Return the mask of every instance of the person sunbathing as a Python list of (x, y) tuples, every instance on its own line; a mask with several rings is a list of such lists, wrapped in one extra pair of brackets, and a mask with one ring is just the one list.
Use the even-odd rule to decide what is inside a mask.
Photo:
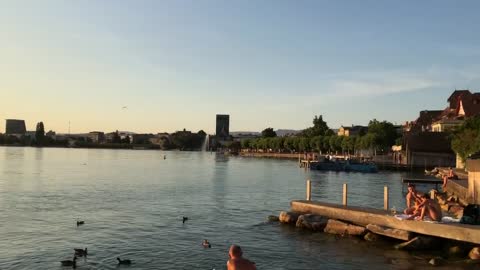
[(436, 201), (429, 198), (427, 194), (424, 194), (421, 198), (421, 202), (418, 206), (418, 211), (412, 215), (409, 219), (422, 220), (424, 220), (426, 216), (427, 217), (432, 221), (441, 221), (442, 217), (442, 213), (440, 205)]
[(449, 167), (449, 170), (447, 174), (443, 176), (443, 186), (442, 184), (443, 189), (445, 189), (447, 184), (448, 180), (452, 179), (454, 180), (458, 179), (458, 177), (453, 171), (451, 167)]
[(421, 202), (421, 194), (417, 192), (414, 184), (408, 184), (408, 192), (406, 196), (406, 201), (407, 207), (404, 211), (404, 214), (411, 215), (419, 211), (418, 206)]

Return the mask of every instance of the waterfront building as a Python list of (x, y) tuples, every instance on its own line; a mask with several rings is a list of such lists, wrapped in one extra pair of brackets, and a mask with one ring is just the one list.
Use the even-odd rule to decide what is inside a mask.
[(463, 120), (457, 119), (443, 119), (436, 121), (431, 124), (431, 131), (434, 132), (445, 132), (453, 130), (455, 127), (460, 126), (463, 122)]
[(104, 132), (98, 131), (91, 131), (93, 132), (89, 132), (88, 137), (90, 138), (93, 143), (101, 143), (105, 142), (105, 136)]
[(216, 137), (219, 139), (226, 139), (230, 136), (229, 129), (229, 115), (216, 114)]
[(406, 131), (413, 132), (426, 132), (431, 131), (431, 127), (432, 123), (442, 115), (443, 111), (441, 110), (422, 110), (424, 111), (420, 111), (419, 117), (414, 121), (409, 123), (407, 123)]
[(158, 134), (151, 138), (149, 138), (149, 142), (152, 144), (160, 146), (161, 149), (167, 149), (170, 144), (170, 135), (167, 133), (158, 133)]
[(341, 126), (337, 133), (338, 136), (344, 136), (348, 137), (349, 136), (361, 136), (367, 133), (368, 129), (368, 127), (357, 125), (352, 125), (351, 127), (347, 127)]
[(438, 166), (445, 167), (455, 167), (456, 163), (456, 156), (451, 147), (451, 140), (448, 133), (442, 132), (426, 132), (414, 133), (410, 132), (405, 134), (404, 139), (404, 143), (405, 149), (400, 148), (399, 151), (394, 156), (395, 163), (402, 164), (406, 164), (419, 167), (434, 167)]
[(24, 120), (14, 119), (6, 119), (6, 123), (5, 134), (9, 135), (13, 135), (20, 136), (25, 135), (26, 131), (26, 127), (25, 122)]
[(154, 138), (154, 135), (152, 134), (132, 134), (131, 137), (132, 135), (130, 142), (134, 144), (147, 144), (149, 143), (151, 138)]

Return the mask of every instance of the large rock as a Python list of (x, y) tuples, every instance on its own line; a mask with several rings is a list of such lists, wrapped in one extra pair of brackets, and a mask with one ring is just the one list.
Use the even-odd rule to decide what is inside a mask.
[(380, 236), (376, 234), (371, 232), (367, 232), (364, 237), (365, 240), (370, 242), (374, 242), (378, 241), (381, 237)]
[(324, 230), (324, 232), (333, 234), (348, 235), (356, 235), (361, 236), (365, 234), (366, 232), (366, 228), (364, 227), (354, 225), (335, 220), (331, 219), (329, 219), (326, 226)]
[(271, 222), (277, 222), (279, 221), (279, 217), (274, 215), (269, 215), (267, 218), (268, 221)]
[(469, 255), (468, 255), (470, 259), (475, 260), (480, 260), (480, 247), (474, 247), (469, 253)]
[(460, 244), (456, 244), (458, 245), (453, 245), (448, 247), (447, 250), (448, 256), (451, 257), (462, 258), (466, 256), (470, 250), (471, 249), (471, 245), (469, 244), (464, 245)]
[(393, 238), (408, 241), (412, 239), (412, 233), (408, 231), (397, 229), (393, 229), (373, 224), (368, 224), (366, 228), (373, 233)]
[(306, 215), (300, 215), (297, 220), (296, 225), (296, 227), (309, 229), (315, 231), (323, 231), (328, 221), (328, 218), (321, 216), (309, 214), (304, 214)]
[(430, 265), (437, 266), (443, 265), (445, 262), (445, 260), (443, 258), (439, 257), (434, 257), (436, 258), (432, 258), (429, 262)]
[(279, 221), (283, 223), (293, 224), (296, 223), (297, 220), (300, 215), (299, 213), (291, 212), (282, 211), (279, 216)]
[(409, 241), (396, 245), (395, 246), (396, 249), (406, 250), (410, 251), (421, 250), (434, 250), (442, 246), (437, 244), (441, 241), (437, 238), (428, 236), (425, 236), (421, 235), (423, 236), (418, 236), (414, 238)]

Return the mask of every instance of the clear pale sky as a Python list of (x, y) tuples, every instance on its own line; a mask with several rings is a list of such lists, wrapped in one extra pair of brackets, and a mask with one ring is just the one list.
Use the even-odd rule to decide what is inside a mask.
[(67, 133), (69, 120), (72, 132), (125, 130), (137, 132), (170, 132), (184, 128), (195, 131), (202, 129), (210, 133), (214, 132), (216, 113), (231, 114), (230, 130), (259, 131), (267, 127), (301, 129), (310, 126), (314, 115), (322, 114), (330, 127), (337, 128), (341, 125), (366, 124), (373, 118), (399, 123), (416, 118), (421, 109), (444, 109), (448, 97), (455, 88), (480, 91), (480, 1), (280, 1), (223, 1), (194, 0), (150, 1), (96, 1), (0, 0), (0, 118), (26, 119), (28, 130), (34, 130), (36, 122), (43, 121), (47, 130)]

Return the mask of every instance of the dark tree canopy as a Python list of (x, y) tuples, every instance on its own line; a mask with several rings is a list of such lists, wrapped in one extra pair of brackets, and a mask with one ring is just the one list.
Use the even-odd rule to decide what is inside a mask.
[(322, 115), (318, 115), (320, 116), (315, 116), (313, 120), (313, 127), (310, 127), (302, 131), (301, 135), (306, 137), (310, 137), (321, 136), (331, 135), (331, 131), (328, 126), (326, 122), (323, 119)]
[(459, 154), (459, 155), (464, 163), (469, 156), (480, 151), (480, 116), (476, 116), (468, 119), (459, 127), (453, 132), (453, 138), (451, 144), (454, 151)]
[(270, 127), (265, 129), (261, 132), (262, 137), (267, 138), (272, 137), (276, 137), (277, 135), (275, 131), (274, 131), (272, 127), (271, 129)]
[(45, 131), (43, 122), (38, 122), (40, 123), (37, 123), (35, 135), (35, 139), (37, 143), (37, 145), (42, 145), (44, 143), (45, 139)]
[(395, 127), (393, 124), (387, 121), (383, 121), (381, 122), (375, 119), (374, 119), (369, 122), (367, 135), (370, 135), (369, 140), (369, 144), (373, 145), (385, 150), (396, 144), (396, 140), (399, 136)]

